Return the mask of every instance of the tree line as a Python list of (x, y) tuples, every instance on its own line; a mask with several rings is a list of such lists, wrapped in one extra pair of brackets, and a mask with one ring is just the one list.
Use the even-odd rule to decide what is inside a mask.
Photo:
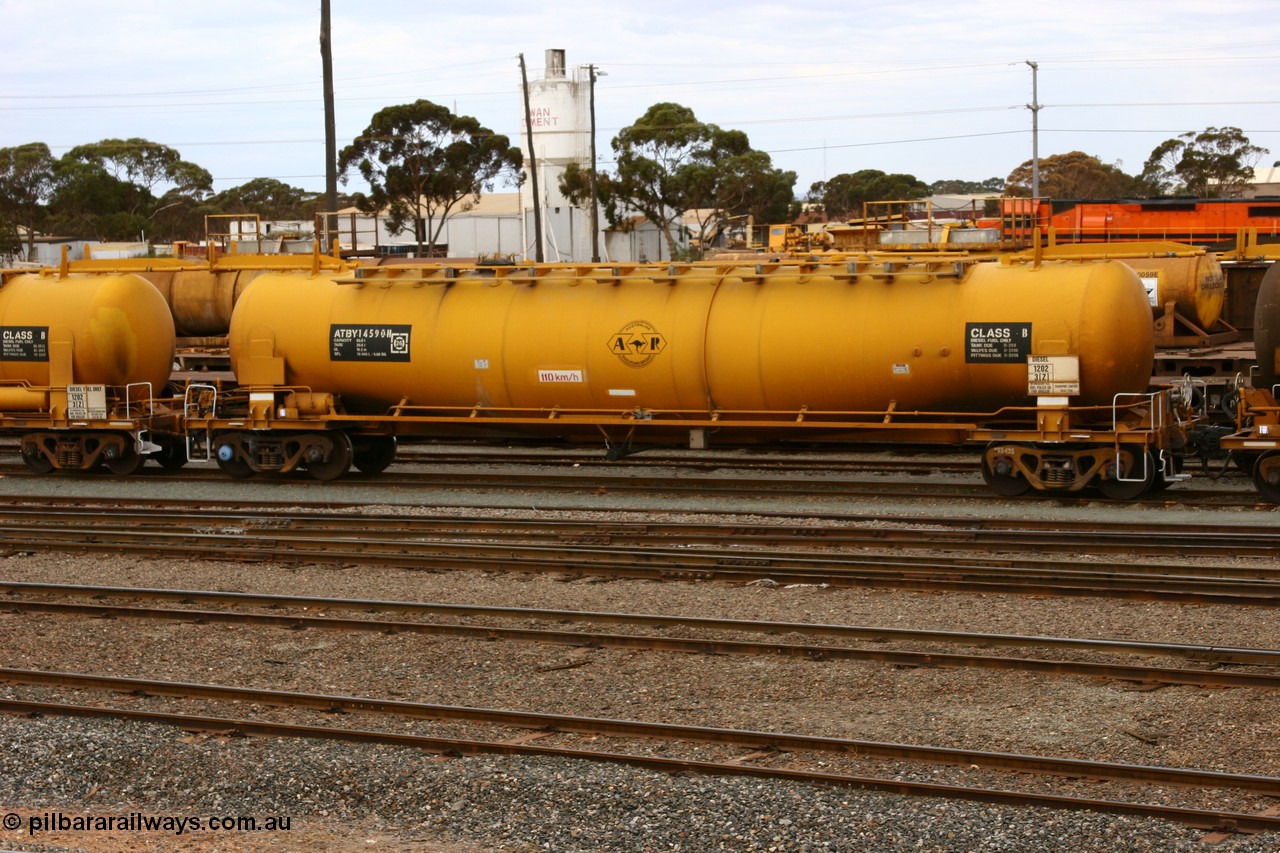
[(213, 177), (205, 168), (184, 159), (177, 150), (142, 138), (110, 139), (75, 147), (56, 159), (47, 144), (40, 142), (0, 149), (0, 251), (30, 250), (39, 233), (109, 241), (117, 240), (167, 242), (180, 239), (197, 240), (204, 236), (204, 216), (214, 214), (256, 213), (269, 220), (310, 219), (323, 197), (270, 178), (258, 178), (219, 193), (212, 192)]
[[(863, 216), (865, 202), (921, 199), (937, 194), (1032, 195), (1033, 165), (1029, 159), (1003, 179), (994, 176), (983, 181), (942, 180), (927, 184), (913, 175), (865, 169), (813, 183), (802, 199), (793, 192), (797, 174), (773, 168), (768, 154), (751, 149), (746, 134), (699, 122), (691, 109), (675, 103), (658, 103), (612, 140), (616, 169), (597, 176), (599, 196), (611, 225), (624, 228), (636, 211), (665, 234), (674, 258), (678, 253), (675, 229), (685, 211), (696, 211), (697, 245), (706, 245), (705, 238), (726, 221), (751, 215), (757, 223), (794, 222), (802, 212), (834, 222)], [(1102, 198), (1190, 196), (1239, 197), (1252, 178), (1252, 167), (1266, 150), (1252, 145), (1238, 128), (1210, 128), (1200, 132), (1189, 132), (1156, 146), (1139, 174), (1132, 176), (1092, 155), (1076, 152), (1046, 157), (1038, 163), (1040, 196), (1063, 198)], [(561, 191), (579, 207), (590, 204), (589, 171), (572, 164), (561, 179)]]
[[(675, 258), (685, 235), (702, 244), (729, 221), (750, 216), (758, 223), (792, 222), (803, 212), (835, 222), (862, 216), (864, 202), (919, 199), (938, 194), (1032, 195), (1032, 162), (1021, 163), (1004, 179), (922, 181), (912, 175), (863, 169), (811, 184), (801, 197), (795, 192), (796, 172), (775, 168), (768, 153), (752, 149), (747, 134), (700, 121), (689, 107), (667, 102), (655, 104), (611, 140), (615, 168), (597, 172), (595, 191), (610, 225), (626, 230), (638, 215), (662, 232)], [(309, 220), (323, 208), (323, 195), (263, 177), (214, 194), (211, 174), (172, 148), (140, 138), (114, 139), (78, 146), (55, 158), (46, 144), (37, 142), (0, 150), (0, 252), (29, 248), (38, 233), (111, 240), (200, 240), (204, 235), (204, 217), (213, 214), (258, 214), (263, 220)], [(434, 245), (448, 217), (467, 209), (500, 182), (519, 185), (523, 160), (521, 149), (473, 119), (426, 100), (380, 109), (362, 133), (340, 153), (338, 167), (344, 179), (356, 172), (369, 184), (369, 192), (344, 195), (338, 204), (384, 215), (391, 229), (414, 228), (420, 248)], [(1160, 142), (1136, 176), (1079, 150), (1046, 157), (1039, 161), (1040, 195), (1061, 198), (1239, 196), (1252, 177), (1252, 168), (1267, 151), (1252, 144), (1237, 127), (1212, 127)], [(576, 206), (589, 209), (593, 189), (589, 167), (571, 163), (561, 176), (559, 190)], [(694, 226), (686, 225), (685, 212), (694, 213)]]

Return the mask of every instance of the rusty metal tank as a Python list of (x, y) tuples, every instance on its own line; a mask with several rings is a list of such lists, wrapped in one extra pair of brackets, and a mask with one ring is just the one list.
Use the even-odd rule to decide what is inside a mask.
[(1280, 313), (1280, 263), (1274, 263), (1263, 276), (1259, 289), (1255, 306), (1254, 325), (1254, 344), (1259, 372), (1253, 383), (1255, 387), (1270, 389), (1280, 381)]
[(141, 274), (155, 286), (169, 303), (176, 332), (181, 336), (194, 337), (222, 336), (227, 333), (235, 303), (251, 281), (261, 273), (261, 269), (230, 269), (224, 270), (184, 269), (148, 271)]
[(1110, 404), (1115, 393), (1144, 391), (1151, 373), (1153, 354), (1150, 306), (1136, 274), (1122, 263), (1102, 263), (901, 265), (891, 273), (880, 265), (852, 270), (845, 264), (783, 267), (760, 272), (755, 265), (621, 268), (520, 268), (500, 274), (474, 269), (392, 276), (366, 269), (363, 279), (264, 273), (244, 292), (233, 316), (229, 338), (234, 368), (242, 384), (290, 384), (341, 395), (349, 409), (376, 412), (407, 398), (411, 405), (518, 408), (792, 411), (910, 411), (981, 412), (1028, 403), (1028, 354), (1079, 356), (1080, 404)]
[(168, 306), (154, 286), (137, 274), (122, 274), (65, 276), (27, 274), (10, 277), (0, 289), (0, 380), (46, 386), (60, 382), (117, 386), (149, 381), (157, 394), (169, 380), (175, 342), (174, 329)]
[(1223, 312), (1226, 296), (1225, 276), (1217, 256), (1208, 253), (1171, 257), (1154, 257), (1125, 260), (1138, 274), (1144, 285), (1150, 304), (1157, 315), (1163, 314), (1165, 304), (1174, 302), (1178, 313), (1194, 322), (1203, 330), (1208, 330), (1216, 324)]
[(1226, 298), (1225, 274), (1216, 255), (1181, 244), (1158, 242), (1139, 242), (1128, 244), (1120, 243), (1101, 246), (1097, 244), (1067, 244), (1051, 246), (1043, 250), (1043, 257), (1053, 259), (1112, 259), (1121, 261), (1135, 270), (1144, 286), (1149, 304), (1156, 318), (1164, 315), (1166, 303), (1174, 303), (1177, 313), (1195, 323), (1201, 330), (1208, 330), (1216, 324), (1222, 315)]

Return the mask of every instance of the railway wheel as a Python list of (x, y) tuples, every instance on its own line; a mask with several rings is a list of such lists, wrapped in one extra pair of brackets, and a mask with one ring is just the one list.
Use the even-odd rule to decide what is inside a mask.
[(138, 453), (135, 442), (132, 436), (123, 436), (124, 440), (117, 450), (116, 446), (109, 445), (104, 448), (101, 458), (102, 463), (111, 473), (123, 476), (132, 475), (142, 468), (145, 463), (145, 457)]
[(238, 458), (235, 446), (227, 441), (217, 444), (215, 452), (215, 458), (220, 469), (229, 476), (236, 479), (242, 479), (250, 476), (254, 472), (248, 463)]
[[(1097, 481), (1096, 485), (1103, 496), (1113, 500), (1123, 501), (1134, 500), (1148, 493), (1152, 488), (1159, 474), (1159, 464), (1149, 452), (1123, 449), (1119, 453), (1120, 471), (1117, 473), (1127, 479), (1118, 479), (1114, 476), (1108, 476)], [(1115, 474), (1113, 466), (1109, 466), (1107, 474)]]
[(377, 474), (385, 470), (394, 460), (397, 448), (395, 436), (380, 436), (374, 435), (355, 438), (353, 453), (353, 464), (360, 471), (367, 474)]
[(992, 453), (998, 448), (1010, 448), (1008, 444), (993, 444), (988, 446), (981, 459), (981, 471), (984, 482), (998, 494), (1003, 496), (1012, 497), (1023, 495), (1031, 489), (1032, 485), (1028, 480), (1015, 470), (1011, 455), (1006, 453)]
[(1270, 451), (1261, 455), (1256, 461), (1253, 472), (1253, 481), (1256, 488), (1263, 498), (1273, 503), (1280, 503), (1280, 451)]
[(178, 470), (188, 463), (186, 442), (180, 437), (172, 435), (158, 435), (153, 438), (160, 449), (149, 456), (165, 470)]
[(31, 452), (22, 452), (22, 460), (26, 467), (32, 472), (38, 474), (48, 474), (54, 470), (54, 463), (44, 454), (40, 452), (35, 448), (30, 448)]
[(130, 446), (127, 451), (114, 458), (106, 459), (104, 463), (108, 470), (117, 475), (125, 476), (134, 474), (142, 468), (146, 459)]
[(328, 481), (336, 479), (346, 473), (350, 469), (354, 455), (351, 439), (345, 432), (336, 431), (325, 435), (332, 441), (333, 447), (327, 460), (307, 463), (307, 468), (313, 478), (322, 481)]

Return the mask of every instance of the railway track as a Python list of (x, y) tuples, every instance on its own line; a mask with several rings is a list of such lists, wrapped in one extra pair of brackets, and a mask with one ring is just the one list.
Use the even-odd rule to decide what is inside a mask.
[[(209, 591), (0, 582), (4, 612), (77, 617), (167, 621), (400, 634), (415, 633), (476, 639), (718, 655), (789, 657), (811, 660), (870, 660), (898, 667), (976, 668), (1076, 676), (1143, 683), (1269, 689), (1280, 689), (1280, 651), (1188, 644), (901, 629), (886, 627), (734, 620), (684, 616), (588, 612), (448, 604), (235, 593)], [(1102, 655), (1156, 657), (1262, 668), (1250, 671), (1158, 666), (1088, 660), (1044, 659), (1024, 655), (1049, 652), (1062, 655), (1088, 652)], [(1022, 651), (1024, 656), (938, 652), (937, 647), (1010, 648)], [(742, 640), (741, 635), (804, 636), (810, 643)], [(574, 631), (509, 626), (510, 621), (579, 625)], [(108, 598), (182, 605), (164, 608), (102, 603)], [(626, 625), (645, 633), (610, 634), (586, 625)], [(447, 621), (409, 621), (369, 615), (386, 612)], [(327, 611), (363, 613), (359, 619), (314, 614)], [(893, 649), (890, 644), (924, 644), (929, 650)], [(672, 636), (673, 629), (708, 634), (704, 637)], [(194, 603), (243, 609), (194, 609)], [(872, 646), (834, 645), (859, 640)], [(68, 598), (92, 598), (92, 602), (66, 602)]]
[[(1229, 548), (1233, 556), (1270, 558), (1280, 547), (1280, 530), (1269, 524), (1150, 523), (1021, 519), (989, 520), (966, 518), (864, 514), (805, 515), (806, 519), (839, 522), (829, 525), (788, 522), (664, 521), (660, 517), (642, 522), (527, 518), (498, 518), (364, 513), (337, 514), (342, 505), (328, 504), (305, 510), (288, 503), (256, 502), (233, 508), (213, 508), (197, 503), (76, 499), (72, 501), (15, 500), (0, 508), (0, 529), (97, 527), (192, 533), (213, 529), (254, 535), (290, 532), (340, 535), (373, 534), (395, 537), (433, 537), (469, 541), (642, 547), (664, 544), (680, 548), (733, 544), (763, 548), (863, 548), (889, 545), (896, 549), (1015, 550), (1101, 554), (1111, 552), (1173, 558), (1219, 556)], [(1268, 576), (1268, 565), (1240, 570), (1250, 576)]]
[[(1248, 795), (1241, 802), (1263, 808), (1256, 798), (1280, 796), (1280, 778), (1263, 776), (802, 735), (442, 705), (365, 697), (291, 692), (219, 685), (7, 668), (0, 668), (0, 681), (41, 689), (127, 693), (134, 703), (152, 697), (261, 705), (325, 714), (362, 715), (461, 723), (496, 732), (488, 737), (461, 738), (387, 732), (332, 724), (314, 725), (129, 708), (36, 699), (0, 699), (0, 710), (11, 714), (117, 718), (175, 726), (185, 730), (263, 736), (320, 738), (404, 746), (452, 756), (488, 753), (546, 756), (627, 764), (667, 772), (693, 772), (711, 775), (740, 775), (879, 790), (909, 795), (1153, 817), (1203, 828), (1256, 832), (1280, 830), (1280, 818), (1252, 812), (1014, 790), (999, 784), (1030, 775), (1058, 779), (1048, 787), (1085, 780), (1130, 794), (1140, 791), (1157, 798), (1163, 785)], [(831, 763), (855, 771), (881, 761), (966, 767), (961, 774), (976, 778), (964, 783), (914, 781), (826, 769)], [(649, 748), (628, 752), (593, 747), (602, 738), (620, 742), (659, 741), (670, 751), (688, 753), (691, 745), (713, 746), (714, 759), (657, 755)]]
[[(1182, 533), (1177, 526), (1115, 526), (1085, 534), (1080, 526), (952, 519), (943, 525), (933, 518), (881, 517), (878, 522), (835, 528), (782, 522), (772, 525), (585, 522), (348, 515), (256, 505), (228, 511), (199, 507), (143, 509), (142, 502), (119, 508), (74, 508), (53, 499), (0, 510), (0, 545), (15, 553), (31, 549), (233, 560), (382, 565), (439, 570), (462, 569), (651, 578), (1004, 592), (1280, 606), (1280, 569), (1272, 562), (1277, 535), (1271, 528), (1239, 525), (1207, 525)], [(1157, 555), (1169, 562), (1109, 562), (1115, 553)], [(1208, 562), (1226, 552), (1261, 557), (1252, 563)], [(1069, 557), (1021, 556), (1021, 551), (1068, 551)]]
[[(374, 485), (389, 495), (402, 496), (425, 488), (509, 494), (609, 495), (640, 495), (646, 497), (680, 495), (761, 500), (776, 497), (811, 499), (925, 499), (986, 502), (1003, 500), (978, 478), (976, 464), (903, 459), (852, 462), (818, 461), (795, 464), (782, 461), (701, 460), (636, 464), (584, 458), (531, 456), (511, 457), (539, 470), (511, 470), (512, 466), (487, 456), (432, 458), (429, 465), (401, 464), (375, 476), (352, 473), (321, 485), (304, 472), (252, 478), (253, 486), (266, 489), (304, 483), (329, 495)], [(1232, 475), (1227, 488), (1206, 476), (1124, 503), (1145, 506), (1188, 506), (1222, 509), (1275, 510), (1277, 506), (1261, 499), (1246, 477)], [(147, 466), (126, 481), (145, 483), (232, 482), (213, 464), (200, 464), (173, 471)], [(1029, 492), (1012, 500), (1051, 501), (1065, 506), (1112, 502), (1091, 490), (1074, 493)], [(0, 476), (47, 479), (18, 464), (0, 465)], [(971, 474), (971, 481), (922, 479), (935, 474)], [(83, 475), (91, 480), (115, 478), (104, 470)], [(670, 467), (669, 473), (653, 474), (649, 469), (659, 466)]]
[[(1019, 572), (1027, 576), (1017, 591), (1056, 589), (1054, 593), (1274, 605), (1274, 528), (1254, 525), (1112, 523), (917, 517), (832, 513), (798, 524), (794, 513), (756, 514), (752, 523), (583, 521), (563, 523), (537, 515), (501, 519), (348, 514), (343, 504), (256, 503), (212, 510), (206, 502), (36, 500), (8, 505), (0, 515), (0, 547), (11, 553), (45, 548), (89, 552), (88, 537), (101, 536), (104, 551), (129, 551), (147, 539), (169, 542), (154, 554), (175, 554), (183, 536), (195, 557), (270, 559), (512, 570), (611, 575), (629, 559), (648, 576), (786, 580), (787, 570), (829, 572), (841, 562), (900, 573), (870, 575), (865, 584), (943, 589), (1008, 582)], [(1279, 819), (1261, 814), (1280, 780), (1191, 770), (1145, 779), (1146, 773), (1168, 769), (1015, 755), (1029, 765), (1004, 767), (1000, 753), (925, 747), (908, 755), (898, 745), (763, 732), (694, 749), (696, 726), (676, 726), (684, 732), (636, 734), (571, 728), (586, 718), (534, 714), (525, 724), (484, 718), (492, 709), (477, 709), (478, 725), (502, 729), (482, 735), (405, 734), (405, 726), (366, 726), (350, 718), (370, 704), (387, 705), (376, 714), (397, 715), (396, 704), (362, 697), (282, 694), (290, 723), (253, 719), (203, 706), (198, 712), (156, 711), (154, 700), (53, 697), (55, 682), (0, 671), (0, 681), (29, 685), (0, 704), (7, 713), (131, 718), (198, 731), (395, 744), (444, 755), (525, 754), (630, 764), (668, 772), (747, 775), (956, 799), (1148, 816), (1204, 828), (1255, 832), (1280, 829)], [(1278, 652), (1265, 649), (898, 630), (869, 626), (815, 626), (562, 611), (168, 590), (0, 583), (0, 609), (130, 620), (169, 619), (336, 631), (431, 632), (471, 639), (663, 649), (706, 655), (753, 654), (824, 660), (873, 660), (897, 667), (980, 667), (1149, 683), (1273, 689)], [(1079, 555), (1133, 554), (1143, 548), (1169, 563), (1101, 562), (1084, 575), (1052, 588), (1053, 575), (1082, 570)], [(84, 676), (73, 689), (167, 695), (165, 682), (109, 684), (106, 676)], [(1143, 666), (1086, 659), (1112, 655), (1164, 656), (1198, 665)], [(1207, 565), (1243, 541), (1257, 548), (1252, 565)], [(260, 695), (195, 696), (196, 701), (274, 704)], [(45, 544), (24, 513), (42, 515), (55, 533)], [(970, 654), (957, 646), (1008, 646), (1012, 655)], [(592, 622), (631, 625), (634, 633), (591, 630)], [(115, 601), (128, 598), (165, 602), (169, 607), (140, 607)], [(1031, 776), (1040, 762), (1056, 763), (1055, 777)], [(1023, 554), (1058, 550), (1077, 557), (1061, 560)], [(1145, 786), (1176, 786), (1196, 793), (1176, 796)], [(551, 631), (524, 623), (571, 621)], [(257, 539), (280, 551), (257, 551), (246, 546)], [(1187, 590), (1152, 584), (1171, 576)], [(342, 543), (369, 545), (368, 559)], [(359, 611), (396, 612), (395, 620)], [(590, 561), (608, 558), (609, 564), (593, 570)], [(335, 709), (349, 715), (330, 725)]]

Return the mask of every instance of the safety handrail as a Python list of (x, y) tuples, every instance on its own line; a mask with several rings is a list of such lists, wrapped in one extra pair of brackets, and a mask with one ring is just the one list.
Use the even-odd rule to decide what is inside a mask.
[[(143, 417), (143, 410), (148, 418), (155, 415), (154, 384), (148, 381), (130, 383), (125, 386), (125, 394), (126, 416), (133, 418), (132, 388), (146, 388), (145, 402), (139, 401), (140, 410), (139, 417)], [(146, 437), (151, 430), (141, 427), (132, 433), (134, 441), (135, 452), (142, 456), (150, 455), (159, 451), (161, 447)]]
[[(183, 399), (183, 420), (194, 417), (193, 410), (198, 414), (199, 403), (193, 399), (193, 392), (198, 390), (212, 392), (213, 396), (209, 412), (209, 417), (215, 417), (217, 412), (218, 392), (217, 386), (201, 383), (191, 383), (186, 386)], [(185, 435), (186, 455), (188, 461), (200, 461), (207, 462), (213, 459), (211, 449), (212, 441), (205, 440), (205, 454), (203, 458), (193, 455), (192, 450), (195, 437), (191, 430), (186, 430)]]
[[(1158, 430), (1164, 427), (1164, 414), (1163, 407), (1157, 405), (1157, 398), (1166, 392), (1145, 393), (1141, 392), (1122, 392), (1114, 395), (1112, 404), (1113, 422), (1113, 430), (1118, 436), (1120, 402), (1122, 398), (1134, 398), (1132, 402), (1125, 404), (1124, 409), (1138, 405), (1146, 399), (1150, 404), (1152, 428)], [(1122, 476), (1125, 472), (1121, 457), (1121, 449), (1118, 439), (1115, 446), (1115, 480), (1119, 482), (1144, 482), (1150, 479), (1152, 458), (1144, 447), (1142, 453), (1142, 474), (1139, 478)]]
[[(155, 404), (153, 383), (148, 381), (130, 383), (125, 386), (125, 393), (126, 413), (132, 412), (132, 397), (131, 390), (136, 387), (140, 388), (145, 387), (146, 391), (145, 406), (145, 411), (148, 416), (154, 415), (155, 411)], [(141, 401), (139, 405), (143, 405)]]

